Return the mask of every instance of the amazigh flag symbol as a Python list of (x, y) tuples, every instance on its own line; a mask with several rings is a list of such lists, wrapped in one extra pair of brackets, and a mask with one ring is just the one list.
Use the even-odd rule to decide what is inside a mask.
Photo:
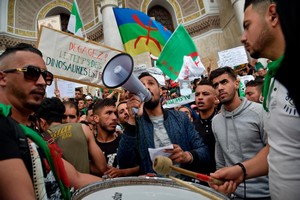
[(144, 52), (149, 52), (158, 58), (161, 52), (163, 47), (171, 35), (172, 33), (158, 22), (152, 19), (147, 15), (140, 11), (127, 8), (113, 8), (113, 9), (118, 26), (122, 41), (124, 45), (125, 51), (133, 56), (140, 54)]
[[(195, 45), (191, 37), (182, 24), (180, 24), (176, 29), (164, 47), (155, 65), (159, 68), (168, 76), (173, 80), (177, 79), (181, 71), (183, 64), (188, 65), (190, 72), (194, 71), (193, 74), (202, 74), (205, 69), (201, 61)], [(193, 61), (193, 67), (188, 63), (184, 63), (185, 57), (190, 56)], [(199, 73), (195, 73), (195, 69), (197, 72), (199, 69)]]

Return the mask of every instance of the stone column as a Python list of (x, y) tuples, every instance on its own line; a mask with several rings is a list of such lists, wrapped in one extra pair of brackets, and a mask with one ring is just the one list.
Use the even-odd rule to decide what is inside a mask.
[(100, 0), (101, 10), (100, 10), (102, 14), (103, 24), (104, 43), (105, 45), (119, 50), (124, 51), (124, 47), (121, 39), (117, 24), (115, 18), (114, 13), (112, 8), (118, 6), (118, 0)]
[(231, 2), (236, 14), (236, 17), (237, 19), (242, 32), (243, 32), (244, 28), (243, 30), (243, 26), (244, 10), (244, 6), (245, 0), (231, 0)]
[[(1, 33), (0, 35), (2, 35), (2, 33), (7, 33), (7, 25), (8, 21), (7, 23), (8, 11), (8, 0), (0, 0), (0, 11), (1, 15), (0, 20), (0, 33)], [(0, 47), (0, 56), (3, 53), (6, 47), (5, 44), (7, 42), (1, 42)], [(6, 37), (4, 36), (5, 37), (1, 39), (3, 39)]]

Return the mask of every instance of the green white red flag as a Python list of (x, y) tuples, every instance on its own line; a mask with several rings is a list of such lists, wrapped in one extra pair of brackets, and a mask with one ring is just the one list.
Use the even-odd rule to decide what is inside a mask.
[(204, 66), (201, 62), (197, 49), (191, 37), (182, 24), (180, 24), (176, 29), (167, 42), (163, 48), (161, 53), (155, 65), (159, 68), (168, 76), (173, 80), (181, 79), (185, 80), (188, 79), (192, 80), (197, 77), (197, 78), (201, 76), (205, 70)]
[(77, 0), (74, 0), (72, 7), (71, 13), (68, 24), (67, 30), (71, 32), (75, 35), (81, 37), (83, 37), (82, 31), (81, 29), (83, 26), (82, 20), (81, 19), (79, 10), (78, 5), (76, 1)]

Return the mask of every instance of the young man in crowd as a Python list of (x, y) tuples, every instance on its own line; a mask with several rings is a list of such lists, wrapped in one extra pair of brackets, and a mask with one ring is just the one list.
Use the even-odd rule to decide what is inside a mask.
[(119, 124), (121, 130), (119, 131), (123, 132), (127, 123), (129, 119), (129, 116), (127, 106), (127, 101), (123, 101), (119, 102), (116, 108), (117, 110), (116, 112)]
[(79, 118), (80, 119), (78, 106), (72, 101), (67, 101), (63, 102), (63, 103), (65, 107), (65, 112), (63, 116), (63, 121), (61, 122), (66, 123), (75, 123), (79, 122)]
[(80, 116), (85, 115), (86, 115), (87, 111), (86, 107), (87, 107), (84, 99), (82, 98), (83, 99), (78, 99), (77, 108), (78, 106), (79, 114)]
[(90, 128), (90, 129), (93, 133), (94, 136), (98, 135), (97, 134), (97, 128), (96, 124), (94, 120), (93, 107), (94, 109), (94, 103), (92, 103), (87, 109), (87, 113), (85, 121), (81, 121), (81, 123), (83, 123), (87, 124)]
[(169, 100), (169, 92), (168, 88), (164, 87), (161, 87), (161, 101), (163, 106), (166, 102), (167, 101)]
[(88, 125), (81, 123), (67, 123), (63, 124), (62, 119), (65, 112), (65, 107), (61, 101), (57, 98), (53, 97), (54, 98), (44, 98), (40, 106), (34, 115), (37, 119), (37, 124), (41, 132), (42, 133), (49, 134), (56, 142), (62, 151), (62, 155), (64, 159), (71, 163), (79, 172), (86, 173), (90, 173), (91, 165), (95, 166), (98, 170), (99, 173), (96, 175), (102, 176), (107, 169), (105, 159), (101, 150), (97, 145), (94, 137), (93, 133)]
[(73, 166), (60, 157), (61, 153), (58, 147), (53, 143), (49, 144), (36, 132), (26, 126), (31, 124), (28, 116), (38, 109), (44, 97), (46, 86), (52, 85), (53, 75), (47, 70), (42, 54), (39, 50), (28, 44), (22, 43), (7, 49), (0, 57), (0, 130), (1, 134), (0, 141), (0, 199), (70, 199), (70, 187), (77, 189), (93, 182), (101, 180), (100, 178), (86, 174), (79, 173)]
[[(239, 83), (235, 71), (230, 67), (223, 67), (213, 70), (210, 74), (210, 79), (218, 95), (219, 100), (222, 105), (220, 113), (215, 116), (212, 120), (212, 130), (216, 139), (215, 152), (216, 165), (217, 169), (228, 166), (232, 166), (254, 157), (260, 150), (266, 146), (267, 142), (266, 135), (263, 128), (263, 109), (262, 105), (248, 100), (244, 97), (240, 97), (238, 93)], [(253, 199), (266, 200), (270, 199), (267, 175), (263, 177), (249, 179), (238, 187), (236, 191), (232, 194), (234, 199), (245, 199), (249, 198)]]
[(75, 93), (74, 102), (76, 102), (77, 103), (79, 99), (83, 99), (83, 95), (81, 89), (79, 88), (75, 88)]
[(267, 69), (265, 69), (265, 68), (261, 62), (257, 62), (255, 66), (255, 69), (256, 77), (258, 77), (262, 79), (264, 79), (265, 75), (266, 75)]
[[(199, 136), (192, 123), (185, 113), (179, 111), (163, 109), (160, 100), (160, 86), (157, 80), (147, 72), (140, 74), (139, 79), (150, 92), (152, 96), (151, 100), (142, 104), (139, 97), (133, 94), (131, 96), (127, 103), (129, 115), (129, 119), (120, 141), (118, 153), (118, 160), (120, 168), (134, 167), (137, 162), (140, 165), (140, 174), (156, 173), (152, 167), (152, 162), (147, 148), (156, 148), (171, 145), (174, 147), (165, 151), (170, 154), (169, 158), (173, 161), (173, 163), (187, 169), (196, 169), (199, 165), (210, 160), (207, 147)], [(132, 108), (141, 108), (136, 116), (132, 111)]]
[(187, 105), (183, 105), (181, 106), (176, 110), (186, 113), (191, 122), (193, 122), (194, 119), (192, 114), (191, 107), (190, 109)]
[(104, 98), (106, 99), (101, 99), (95, 102), (93, 110), (94, 118), (95, 123), (96, 121), (97, 128), (97, 132), (96, 141), (97, 145), (101, 148), (105, 156), (108, 168), (110, 168), (103, 174), (110, 178), (122, 177), (123, 176), (137, 175), (140, 168), (136, 165), (132, 167), (124, 169), (119, 169), (117, 158), (118, 151), (120, 138), (119, 134), (117, 134), (116, 129), (118, 122), (116, 114), (116, 109), (115, 100), (108, 98)]
[[(212, 119), (218, 112), (218, 107), (219, 101), (217, 97), (217, 94), (211, 82), (206, 79), (202, 79), (195, 87), (195, 104), (197, 107), (199, 118), (193, 121), (195, 127), (199, 134), (203, 139), (204, 143), (208, 146), (209, 153), (211, 158), (209, 162), (204, 163), (198, 167), (197, 171), (204, 174), (208, 174), (216, 170), (215, 153), (215, 139), (214, 135), (212, 131)], [(202, 184), (207, 185), (207, 183), (199, 182)]]
[(263, 86), (263, 79), (259, 78), (254, 79), (256, 80), (252, 80), (246, 83), (246, 85), (245, 94), (247, 99), (254, 102), (261, 103), (263, 102), (262, 90)]
[[(280, 23), (280, 16), (277, 12), (277, 8), (284, 10), (285, 10), (284, 17), (292, 15), (298, 12), (297, 7), (298, 9), (299, 1), (284, 1), (278, 8), (275, 1), (265, 0), (253, 0), (245, 2), (244, 17), (244, 32), (241, 39), (250, 55), (254, 58), (264, 57), (273, 61), (268, 64), (268, 71), (264, 80), (264, 87), (263, 91), (265, 112), (264, 113), (264, 123), (265, 129), (268, 135), (268, 145), (264, 148), (253, 158), (242, 163), (243, 171), (240, 166), (231, 167), (222, 169), (211, 175), (211, 176), (228, 180), (224, 185), (220, 186), (213, 185), (212, 187), (222, 192), (227, 191), (227, 192), (234, 191), (237, 184), (241, 183), (244, 178), (248, 179), (259, 176), (268, 174), (270, 191), (272, 200), (280, 200), (285, 199), (294, 200), (299, 199), (300, 193), (299, 187), (300, 183), (300, 150), (299, 146), (300, 138), (300, 118), (293, 100), (298, 92), (289, 87), (293, 80), (289, 81), (290, 77), (287, 73), (291, 73), (290, 68), (293, 65), (291, 61), (295, 57), (284, 58), (285, 62), (281, 65), (285, 48), (290, 48), (294, 42), (293, 37), (288, 37), (284, 38)], [(286, 30), (291, 30), (296, 27), (290, 25), (293, 19), (282, 22)], [(290, 42), (289, 46), (285, 46), (285, 40)], [(291, 49), (285, 53), (291, 56)], [(291, 6), (292, 9), (286, 10), (284, 9)], [(285, 36), (291, 36), (291, 32)], [(292, 64), (290, 66), (285, 65), (288, 63)], [(281, 85), (281, 80), (285, 85)], [(299, 20), (294, 18), (295, 22)]]
[(88, 108), (94, 101), (93, 96), (91, 94), (87, 94), (89, 95), (86, 95), (85, 99), (86, 103), (86, 108)]

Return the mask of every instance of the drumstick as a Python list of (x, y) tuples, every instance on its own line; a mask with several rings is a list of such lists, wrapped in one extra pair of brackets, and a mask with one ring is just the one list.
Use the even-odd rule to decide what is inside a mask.
[(167, 176), (170, 178), (175, 182), (180, 185), (188, 188), (193, 191), (203, 195), (213, 200), (220, 200), (222, 199), (202, 189), (195, 186), (184, 181), (179, 179), (172, 176)]
[(210, 177), (210, 176), (204, 174), (198, 173), (191, 171), (172, 165), (172, 161), (170, 158), (163, 156), (157, 156), (154, 161), (153, 168), (156, 172), (163, 175), (167, 175), (168, 174), (173, 170), (190, 177), (194, 178), (210, 183), (218, 185), (223, 185), (224, 183), (224, 181)]

